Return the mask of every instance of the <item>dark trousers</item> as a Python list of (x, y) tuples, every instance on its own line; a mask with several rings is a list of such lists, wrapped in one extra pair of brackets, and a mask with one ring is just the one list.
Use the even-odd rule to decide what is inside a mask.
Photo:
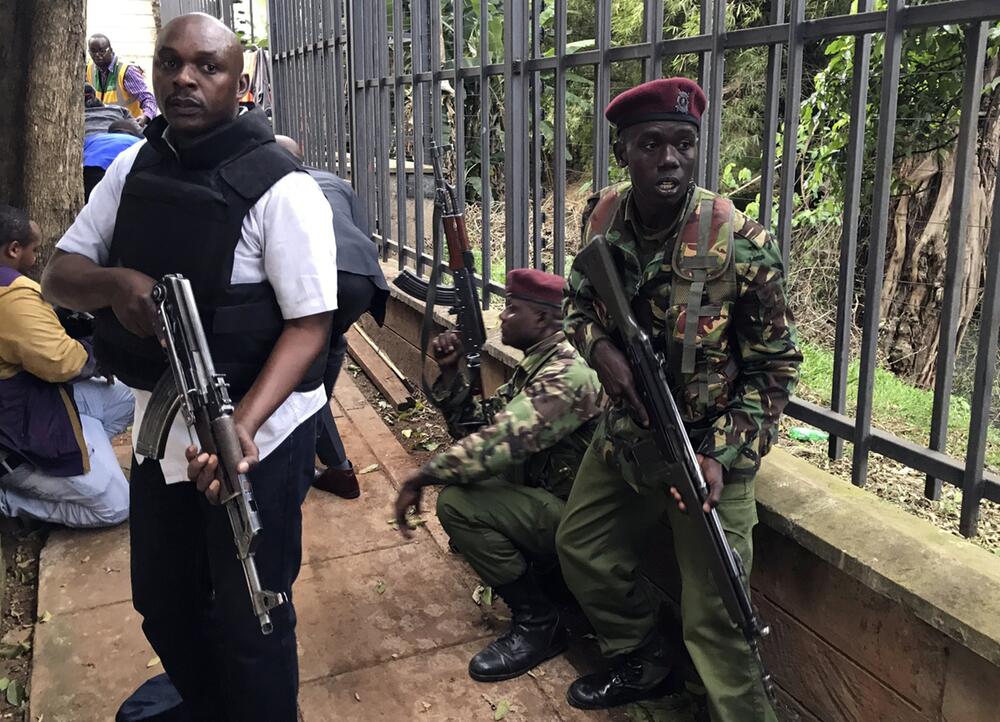
[[(338, 274), (338, 307), (333, 316), (331, 335), (331, 344), (324, 376), (324, 384), (328, 398), (332, 395), (335, 384), (342, 367), (347, 348), (346, 333), (352, 324), (370, 308), (376, 289), (369, 277), (341, 271)], [(326, 467), (339, 467), (346, 461), (346, 453), (328, 404), (318, 415), (316, 454)]]
[(83, 166), (83, 174), (85, 197), (85, 202), (89, 201), (89, 197), (93, 189), (103, 178), (106, 171), (98, 166)]
[[(210, 722), (294, 722), (297, 718), (298, 666), (295, 633), (296, 614), (290, 601), (271, 611), (274, 631), (265, 637), (252, 610), (241, 564), (237, 560), (231, 528), (224, 507), (210, 505), (191, 483), (165, 485), (159, 462), (147, 459), (140, 465), (133, 464), (130, 487), (131, 572), (134, 608), (143, 616), (143, 629), (194, 720)], [(315, 417), (301, 425), (249, 474), (263, 528), (255, 559), (263, 588), (289, 595), (301, 563), (301, 505), (312, 481), (315, 432)]]

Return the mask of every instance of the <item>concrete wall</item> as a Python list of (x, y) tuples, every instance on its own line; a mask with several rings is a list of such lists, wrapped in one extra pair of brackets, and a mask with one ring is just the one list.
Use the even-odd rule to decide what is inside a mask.
[(151, 0), (87, 0), (87, 37), (97, 32), (108, 36), (115, 51), (119, 57), (137, 63), (144, 71), (147, 77), (147, 83), (151, 84), (152, 59), (155, 40), (155, 26)]
[[(764, 655), (778, 686), (781, 719), (834, 722), (912, 721), (985, 722), (1000, 718), (1000, 559), (777, 449), (768, 456), (757, 481), (760, 522), (755, 534), (754, 601), (774, 631), (764, 644)], [(423, 305), (393, 290), (385, 327), (379, 328), (367, 316), (362, 322), (366, 330), (412, 380), (419, 379), (419, 335)], [(496, 335), (496, 314), (486, 314), (490, 338), (482, 361), (486, 389), (496, 388), (516, 361), (515, 352), (500, 345)], [(669, 534), (654, 542), (648, 575), (655, 585), (676, 599), (677, 581), (670, 564)]]

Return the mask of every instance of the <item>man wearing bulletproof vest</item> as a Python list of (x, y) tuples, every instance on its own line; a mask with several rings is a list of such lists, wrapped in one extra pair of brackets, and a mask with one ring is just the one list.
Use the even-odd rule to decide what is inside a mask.
[[(752, 530), (757, 520), (753, 477), (776, 438), (778, 420), (796, 383), (800, 360), (793, 318), (787, 306), (780, 249), (772, 235), (734, 207), (731, 201), (694, 184), (700, 122), (707, 101), (700, 87), (684, 77), (650, 81), (617, 96), (606, 108), (606, 118), (617, 127), (616, 158), (631, 180), (605, 189), (592, 197), (585, 212), (584, 244), (601, 234), (612, 248), (622, 285), (638, 321), (667, 360), (669, 382), (710, 491), (706, 506), (715, 506), (730, 545), (741, 555), (748, 576), (752, 565)], [(684, 643), (705, 688), (711, 720), (770, 722), (776, 719), (750, 647), (726, 610), (709, 569), (708, 553), (671, 483), (677, 469), (663, 459), (628, 363), (589, 280), (575, 267), (568, 278), (564, 323), (568, 337), (596, 372), (614, 405), (608, 409), (580, 466), (557, 536), (557, 548), (565, 580), (592, 623), (602, 651), (611, 661), (608, 669), (576, 679), (566, 694), (571, 705), (587, 709), (605, 708), (656, 696), (669, 687), (668, 672), (683, 656), (659, 635), (656, 614), (659, 603), (641, 582), (640, 563), (661, 520), (667, 516), (683, 589), (680, 601)]]
[[(95, 345), (99, 361), (137, 392), (137, 429), (154, 384), (167, 366), (153, 334), (154, 310), (150, 295), (155, 280), (171, 272), (190, 278), (217, 370), (225, 374), (236, 404), (235, 420), (264, 530), (255, 557), (262, 587), (288, 595), (301, 562), (301, 504), (312, 481), (316, 414), (326, 402), (321, 380), (331, 316), (336, 306), (336, 270), (331, 211), (318, 186), (292, 157), (279, 149), (262, 111), (240, 112), (238, 101), (248, 84), (238, 38), (220, 22), (202, 13), (176, 17), (158, 34), (152, 82), (162, 113), (146, 128), (146, 139), (118, 156), (59, 245), (42, 281), (47, 297), (66, 307), (97, 312)], [(219, 505), (214, 462), (191, 446), (180, 419), (171, 430), (164, 460), (134, 459), (130, 483), (133, 606), (143, 616), (143, 629), (193, 720), (295, 722), (298, 680), (294, 607), (288, 602), (271, 611), (274, 631), (265, 637), (252, 610), (226, 513)]]

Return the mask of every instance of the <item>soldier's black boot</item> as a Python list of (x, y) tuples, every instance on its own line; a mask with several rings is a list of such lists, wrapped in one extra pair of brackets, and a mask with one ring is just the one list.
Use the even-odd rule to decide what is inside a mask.
[(472, 658), (469, 664), (469, 675), (477, 681), (490, 682), (512, 679), (523, 674), (546, 660), (563, 652), (567, 646), (567, 633), (561, 622), (558, 610), (541, 591), (530, 568), (523, 576), (511, 583), (493, 588), (495, 592), (504, 599), (511, 611), (512, 617), (509, 629)]
[(671, 669), (670, 655), (664, 641), (658, 636), (641, 648), (615, 658), (606, 671), (580, 677), (569, 686), (566, 699), (571, 706), (582, 709), (604, 709), (642, 700), (660, 697), (668, 691), (668, 676)]

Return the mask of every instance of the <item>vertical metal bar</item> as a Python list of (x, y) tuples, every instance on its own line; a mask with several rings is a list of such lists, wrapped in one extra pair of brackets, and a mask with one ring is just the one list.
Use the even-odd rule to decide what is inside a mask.
[[(767, 81), (764, 124), (762, 145), (763, 149), (763, 157), (760, 186), (760, 203), (759, 222), (768, 231), (772, 230), (773, 201), (776, 155), (776, 142), (778, 123), (782, 61), (782, 45), (775, 44), (768, 47)], [(785, 0), (771, 0), (770, 24), (776, 25), (784, 21), (785, 11)]]
[(527, 266), (527, 242), (528, 233), (527, 198), (527, 144), (523, 142), (527, 135), (527, 85), (524, 75), (524, 62), (526, 58), (527, 0), (506, 0), (504, 10), (504, 34), (505, 44), (504, 67), (505, 99), (504, 173), (505, 179), (505, 266), (507, 271)]
[(456, 184), (459, 206), (464, 209), (465, 203), (465, 155), (466, 149), (465, 126), (465, 80), (460, 74), (461, 69), (465, 66), (465, 55), (464, 0), (456, 0), (453, 30), (454, 61), (453, 66), (456, 72), (456, 79), (454, 87), (455, 97), (455, 134)]
[(342, 11), (342, 0), (326, 0), (333, 3), (333, 21), (335, 34), (334, 75), (334, 93), (336, 100), (336, 110), (338, 174), (342, 177), (347, 178), (349, 168), (347, 154), (349, 134), (348, 119), (345, 108), (349, 105), (348, 97), (352, 92), (348, 83), (345, 93), (344, 63), (345, 45), (347, 41), (344, 25), (344, 17)]
[(268, 54), (271, 65), (272, 91), (272, 116), (276, 129), (283, 130), (284, 126), (282, 122), (282, 102), (277, 99), (284, 91), (279, 78), (279, 70), (281, 63), (277, 56), (282, 50), (282, 36), (275, 3), (268, 3), (268, 25), (270, 32), (270, 40)]
[[(711, 74), (711, 51), (702, 51), (699, 56), (699, 83), (704, 92), (710, 92)], [(712, 0), (700, 0), (699, 9), (700, 34), (705, 35), (711, 33), (712, 11)], [(701, 185), (705, 185), (708, 147), (708, 143), (699, 143), (698, 154), (698, 160), (695, 173), (696, 182)]]
[[(398, 267), (401, 271), (405, 265), (408, 230), (406, 191), (405, 117), (406, 95), (404, 80), (404, 62), (405, 56), (402, 0), (393, 0), (393, 59), (394, 85), (393, 106), (395, 129), (396, 192), (397, 224), (396, 228), (397, 258)], [(386, 258), (386, 249), (383, 249), (383, 259)]]
[[(980, 504), (982, 496), (987, 433), (990, 427), (991, 393), (997, 370), (998, 336), (1000, 332), (1000, 221), (1000, 190), (994, 194), (989, 245), (986, 254), (986, 281), (983, 295), (979, 342), (978, 342), (968, 448), (962, 489), (963, 493), (959, 531), (966, 537), (974, 536), (977, 532)], [(998, 172), (998, 182), (995, 188), (1000, 189), (1000, 172)]]
[(801, 25), (804, 20), (805, 0), (792, 0), (789, 22), (788, 54), (784, 121), (783, 152), (782, 162), (778, 233), (784, 267), (788, 267), (791, 236), (794, 211), (795, 174), (797, 153), (797, 136), (800, 118), (800, 112), (804, 41), (801, 34)]
[(661, 77), (661, 57), (658, 46), (659, 42), (663, 40), (663, 27), (664, 21), (663, 0), (645, 0), (644, 7), (644, 33), (645, 41), (650, 44), (651, 52), (650, 57), (644, 61), (644, 81), (650, 81)]
[[(374, 226), (371, 231), (377, 231), (384, 245), (384, 239), (391, 235), (391, 202), (390, 193), (391, 181), (389, 165), (390, 128), (389, 124), (390, 112), (390, 100), (388, 80), (389, 70), (388, 47), (387, 10), (385, 0), (375, 0), (377, 69), (375, 74), (379, 79), (379, 84), (377, 89), (378, 105), (375, 127), (377, 138), (376, 174), (378, 179), (379, 200), (377, 230)], [(382, 247), (383, 255), (386, 249)]]
[[(852, 302), (854, 297), (854, 284), (862, 179), (864, 170), (866, 114), (870, 59), (872, 39), (870, 35), (855, 36), (850, 114), (851, 122), (848, 144), (844, 210), (841, 243), (836, 314), (831, 409), (838, 413), (845, 413), (850, 355), (850, 339)], [(831, 459), (840, 459), (843, 453), (843, 438), (831, 435), (829, 440), (828, 454)], [(862, 0), (858, 11), (867, 12), (873, 8), (874, 0)]]
[[(542, 257), (543, 250), (542, 235), (542, 203), (543, 197), (542, 182), (542, 145), (544, 138), (541, 132), (541, 120), (542, 116), (541, 101), (542, 85), (539, 71), (530, 71), (530, 95), (531, 189), (530, 193), (531, 205), (531, 214), (532, 264), (534, 268), (543, 268)], [(540, 15), (544, 0), (531, 0), (531, 33), (532, 40), (531, 57), (536, 58), (541, 57), (541, 28)]]
[(491, 251), (491, 224), (492, 202), (490, 179), (491, 153), (490, 115), (491, 111), (490, 82), (486, 70), (490, 62), (489, 35), (489, 0), (480, 0), (479, 7), (479, 56), (480, 70), (479, 79), (480, 101), (480, 168), (481, 190), (481, 253), (482, 265), (481, 274), (484, 281), (482, 289), (484, 310), (489, 308), (491, 293), (489, 282), (492, 264)]
[[(958, 334), (961, 291), (963, 284), (965, 249), (967, 241), (969, 197), (973, 175), (973, 165), (977, 159), (975, 147), (982, 93), (982, 82), (988, 36), (989, 23), (985, 21), (966, 27), (966, 58), (959, 134), (956, 151), (954, 188), (949, 220), (949, 238), (946, 263), (939, 343), (929, 446), (933, 450), (946, 451), (950, 399), (953, 385), (954, 364)], [(928, 475), (925, 484), (925, 497), (938, 500), (941, 490), (941, 481)], [(995, 217), (994, 224), (1000, 223), (1000, 217)]]
[(414, 168), (413, 174), (414, 192), (415, 262), (418, 275), (423, 273), (423, 259), (425, 239), (424, 224), (424, 208), (423, 175), (425, 132), (424, 126), (425, 96), (425, 86), (417, 81), (414, 74), (425, 71), (424, 55), (425, 6), (426, 0), (411, 0), (410, 7), (411, 67), (413, 75), (411, 106), (413, 122), (413, 146)]
[(378, 108), (379, 92), (377, 87), (372, 87), (370, 81), (377, 77), (377, 59), (379, 50), (375, 41), (376, 35), (376, 9), (383, 0), (357, 0), (365, 3), (365, 47), (366, 51), (364, 80), (365, 84), (364, 92), (366, 113), (365, 122), (366, 139), (365, 178), (369, 186), (368, 199), (368, 209), (369, 229), (376, 229), (379, 190), (377, 180), (376, 165), (378, 134)]
[(724, 42), (726, 32), (725, 23), (726, 0), (713, 0), (712, 31), (712, 49), (710, 57), (710, 74), (708, 119), (708, 128), (705, 134), (706, 153), (704, 182), (707, 188), (713, 191), (718, 191), (720, 155), (720, 140), (722, 117), (722, 103), (725, 61)]
[(559, 60), (555, 73), (554, 130), (553, 231), (553, 272), (563, 276), (565, 269), (565, 249), (566, 227), (565, 207), (566, 193), (566, 105), (567, 82), (565, 67), (563, 63), (566, 53), (567, 17), (567, 0), (555, 0), (555, 57)]
[(594, 143), (593, 185), (595, 191), (607, 185), (609, 164), (609, 125), (604, 115), (605, 109), (610, 101), (610, 79), (611, 71), (608, 53), (611, 43), (611, 0), (596, 0), (596, 43), (600, 58), (595, 70), (594, 107), (593, 115)]
[[(430, 24), (429, 43), (429, 49), (430, 71), (435, 72), (441, 71), (442, 63), (440, 40), (442, 33), (442, 24), (440, 0), (429, 0), (430, 12), (428, 20)], [(429, 136), (431, 141), (440, 144), (446, 144), (449, 135), (444, 129), (442, 89), (440, 78), (431, 81), (431, 129)]]
[(855, 441), (852, 463), (852, 483), (862, 487), (866, 480), (871, 441), (871, 421), (880, 317), (879, 299), (883, 284), (893, 159), (902, 37), (902, 28), (897, 20), (906, 0), (889, 0), (887, 11), (876, 165), (873, 184), (874, 192), (864, 299), (865, 305), (858, 390)]
[(337, 135), (335, 107), (336, 107), (335, 86), (332, 75), (333, 55), (335, 48), (332, 7), (332, 0), (322, 0), (322, 17), (323, 61), (321, 66), (323, 93), (323, 107), (325, 111), (325, 144), (327, 149), (324, 167), (333, 173), (337, 172), (335, 159), (336, 151)]

